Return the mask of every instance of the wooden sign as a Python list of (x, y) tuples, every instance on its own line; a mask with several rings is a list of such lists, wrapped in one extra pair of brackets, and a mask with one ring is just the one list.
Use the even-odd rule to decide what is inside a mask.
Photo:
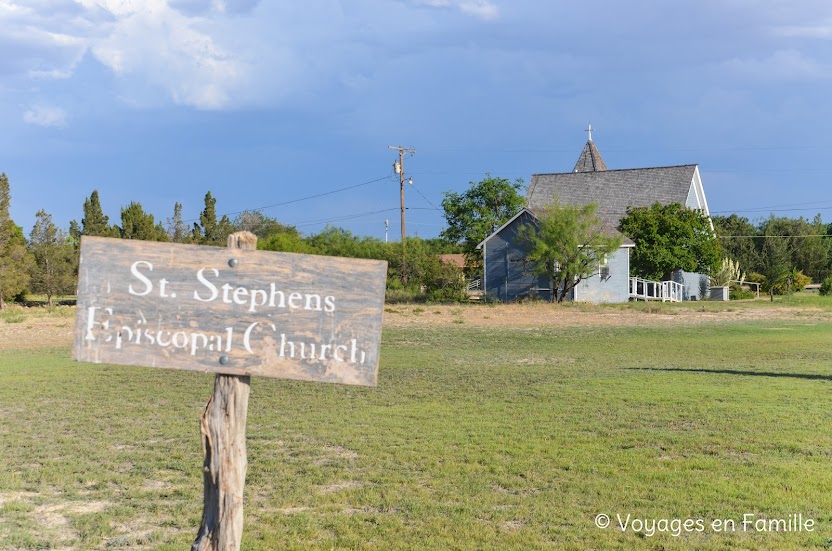
[(183, 369), (244, 376), (251, 375), (372, 386), (376, 385), (387, 262), (366, 260), (91, 237), (82, 237), (77, 309), (73, 357), (77, 361)]

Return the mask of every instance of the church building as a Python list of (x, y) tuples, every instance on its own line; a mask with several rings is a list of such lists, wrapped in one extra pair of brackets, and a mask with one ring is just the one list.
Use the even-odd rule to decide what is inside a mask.
[[(483, 251), (483, 288), (486, 294), (501, 301), (512, 301), (533, 297), (549, 300), (553, 294), (548, 277), (534, 274), (525, 259), (524, 249), (519, 240), (520, 227), (533, 223), (537, 214), (556, 200), (563, 204), (581, 206), (592, 203), (597, 205), (597, 215), (609, 232), (616, 232), (629, 207), (647, 207), (656, 202), (662, 204), (679, 203), (691, 209), (697, 209), (710, 216), (697, 164), (631, 169), (609, 170), (592, 138), (592, 129), (590, 125), (588, 140), (571, 172), (533, 175), (526, 194), (526, 206), (510, 220), (477, 246)], [(567, 300), (597, 303), (625, 302), (633, 298), (654, 298), (662, 300), (697, 300), (706, 294), (707, 277), (701, 274), (676, 271), (669, 282), (646, 282), (660, 284), (651, 291), (645, 289), (643, 280), (635, 281), (629, 275), (631, 249), (638, 245), (625, 236), (621, 247), (599, 263), (597, 273), (579, 283)]]

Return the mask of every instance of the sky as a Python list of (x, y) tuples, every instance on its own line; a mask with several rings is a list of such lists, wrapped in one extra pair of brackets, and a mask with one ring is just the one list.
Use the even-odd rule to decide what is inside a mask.
[(185, 220), (197, 219), (209, 190), (221, 215), (256, 209), (309, 235), (333, 224), (359, 234), (384, 238), (388, 219), (390, 240), (399, 240), (399, 179), (393, 172), (396, 145), (416, 150), (405, 161), (408, 236), (434, 237), (443, 229), (441, 202), (446, 192), (462, 192), (488, 175), (529, 182), (532, 174), (571, 171), (587, 139), (586, 129), (591, 122), (594, 141), (610, 169), (698, 163), (711, 213), (739, 213), (753, 220), (770, 215), (832, 218), (828, 125), (832, 116), (832, 3), (827, 0), (596, 0), (592, 2), (517, 0), (0, 0), (0, 169), (11, 179), (11, 216), (28, 236), (38, 210), (45, 209), (62, 228), (81, 218), (83, 201), (96, 189), (111, 222), (119, 223), (121, 208), (135, 200), (162, 222), (172, 216), (175, 201), (182, 203)]

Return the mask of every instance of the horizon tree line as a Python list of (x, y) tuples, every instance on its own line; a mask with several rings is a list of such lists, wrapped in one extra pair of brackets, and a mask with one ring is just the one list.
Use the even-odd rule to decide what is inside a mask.
[[(459, 300), (465, 297), (465, 282), (456, 268), (440, 262), (437, 255), (445, 253), (465, 253), (470, 276), (476, 276), (479, 260), (476, 245), (515, 214), (524, 203), (522, 195), (523, 180), (513, 181), (488, 175), (480, 182), (469, 182), (469, 188), (465, 193), (447, 192), (442, 203), (447, 226), (436, 239), (408, 238), (408, 286), (401, 282), (401, 243), (356, 235), (345, 229), (329, 226), (316, 234), (303, 235), (293, 226), (284, 224), (256, 210), (242, 211), (233, 220), (227, 215), (218, 216), (214, 197), (210, 191), (205, 194), (198, 220), (189, 225), (182, 219), (182, 203), (175, 201), (172, 216), (159, 222), (135, 200), (120, 209), (120, 224), (113, 223), (103, 211), (98, 190), (94, 190), (83, 200), (81, 221), (71, 220), (67, 232), (56, 226), (50, 213), (42, 209), (37, 212), (35, 223), (28, 235), (10, 217), (11, 192), (8, 176), (0, 172), (0, 310), (8, 301), (25, 299), (27, 293), (43, 294), (51, 306), (55, 297), (73, 294), (76, 286), (80, 239), (83, 235), (225, 247), (227, 236), (235, 231), (248, 230), (258, 235), (258, 248), (264, 250), (388, 260), (388, 295), (408, 299)], [(755, 222), (736, 214), (712, 217), (716, 240), (707, 244), (707, 257), (700, 267), (704, 269), (725, 257), (738, 263), (749, 279), (781, 292), (785, 279), (821, 282), (832, 274), (832, 224), (824, 224), (819, 214), (814, 219), (779, 217), (772, 214)], [(679, 208), (655, 205), (646, 209), (635, 209), (626, 227), (635, 228), (634, 220), (648, 220), (640, 226), (650, 227), (663, 216), (679, 220)], [(661, 271), (661, 264), (651, 265), (649, 258), (651, 236), (642, 230), (639, 236), (645, 255), (644, 267), (633, 261), (633, 269), (645, 273)], [(558, 239), (570, 239), (563, 231)], [(559, 208), (558, 212), (567, 213), (569, 209)]]

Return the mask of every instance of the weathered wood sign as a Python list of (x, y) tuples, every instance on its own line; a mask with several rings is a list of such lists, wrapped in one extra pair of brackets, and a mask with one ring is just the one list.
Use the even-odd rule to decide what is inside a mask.
[(91, 237), (82, 238), (73, 358), (78, 361), (196, 370), (243, 376), (252, 375), (372, 386), (376, 385), (387, 262), (306, 255)]

